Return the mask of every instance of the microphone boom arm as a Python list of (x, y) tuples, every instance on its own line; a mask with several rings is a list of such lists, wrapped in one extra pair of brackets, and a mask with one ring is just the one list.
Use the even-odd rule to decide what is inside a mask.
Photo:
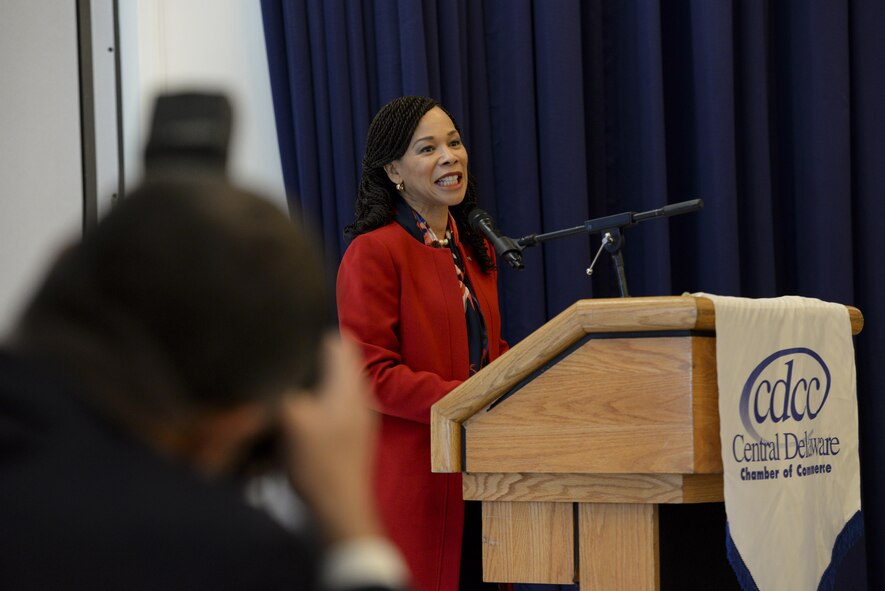
[(656, 218), (669, 217), (697, 211), (703, 208), (703, 201), (699, 199), (694, 199), (664, 206), (664, 207), (639, 213), (633, 212), (626, 212), (585, 221), (582, 225), (540, 234), (533, 234), (520, 238), (515, 241), (520, 250), (554, 239), (582, 233), (590, 234), (605, 233), (611, 236), (610, 241), (604, 241), (604, 249), (611, 253), (614, 261), (620, 290), (622, 297), (629, 297), (627, 288), (622, 251), (624, 240), (624, 230), (641, 222)]
[(567, 236), (583, 233), (590, 234), (601, 233), (614, 228), (621, 229), (626, 228), (647, 220), (662, 217), (669, 217), (697, 211), (703, 208), (703, 202), (700, 198), (673, 204), (657, 209), (639, 213), (633, 212), (626, 212), (585, 221), (582, 225), (540, 234), (533, 234), (517, 239), (516, 243), (522, 247), (534, 246), (542, 242)]

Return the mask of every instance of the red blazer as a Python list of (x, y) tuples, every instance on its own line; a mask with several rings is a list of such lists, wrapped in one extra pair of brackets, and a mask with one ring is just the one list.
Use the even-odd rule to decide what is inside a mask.
[[(361, 345), (365, 358), (365, 367), (375, 391), (375, 408), (381, 415), (381, 432), (376, 456), (375, 487), (379, 508), (390, 538), (401, 548), (412, 571), (414, 583), (423, 591), (457, 591), (464, 515), (460, 474), (432, 474), (430, 468), (430, 407), (469, 376), (468, 338), (463, 304), (449, 249), (429, 247), (420, 242), (394, 221), (386, 226), (356, 237), (344, 254), (337, 278), (337, 302), (340, 326)], [(491, 362), (508, 348), (501, 339), (496, 273), (484, 274), (467, 246), (457, 244), (486, 325)]]

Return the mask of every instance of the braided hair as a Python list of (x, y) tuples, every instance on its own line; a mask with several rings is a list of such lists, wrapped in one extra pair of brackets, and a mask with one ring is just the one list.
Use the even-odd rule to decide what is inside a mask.
[[(434, 107), (441, 108), (452, 120), (459, 134), (460, 130), (449, 112), (431, 97), (402, 96), (386, 104), (373, 118), (368, 131), (357, 198), (355, 204), (355, 221), (345, 227), (344, 233), (348, 240), (394, 221), (397, 192), (383, 167), (403, 156), (422, 117)], [(488, 273), (495, 268), (482, 235), (473, 231), (468, 222), (467, 215), (477, 204), (475, 183), (472, 175), (468, 175), (468, 182), (465, 197), (461, 203), (449, 209), (457, 225), (460, 239), (469, 245), (484, 272)]]

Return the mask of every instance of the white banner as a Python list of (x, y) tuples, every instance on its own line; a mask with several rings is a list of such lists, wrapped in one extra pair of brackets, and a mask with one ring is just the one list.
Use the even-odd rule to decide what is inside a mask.
[(832, 588), (836, 562), (844, 555), (862, 531), (854, 350), (849, 317), (846, 306), (792, 296), (770, 299), (752, 299), (696, 294), (713, 300), (715, 307), (719, 403), (729, 558), (745, 591), (805, 591)]

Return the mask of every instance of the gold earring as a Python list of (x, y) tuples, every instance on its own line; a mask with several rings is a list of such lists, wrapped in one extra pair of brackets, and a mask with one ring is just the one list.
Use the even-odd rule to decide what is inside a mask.
[(403, 192), (405, 188), (405, 186), (404, 181), (402, 181), (396, 184), (396, 188), (399, 192)]

